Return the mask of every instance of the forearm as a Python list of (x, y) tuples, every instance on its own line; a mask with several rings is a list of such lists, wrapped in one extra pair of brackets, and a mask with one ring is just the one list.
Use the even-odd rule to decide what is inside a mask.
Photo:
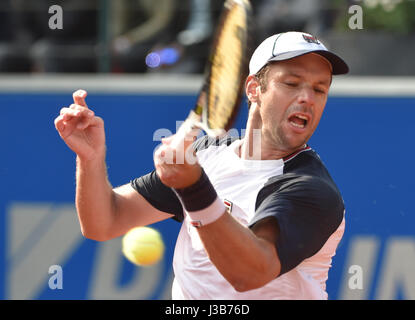
[[(262, 224), (260, 228), (255, 228), (255, 232), (240, 223), (226, 212), (222, 201), (218, 196), (206, 173), (201, 168), (197, 181), (183, 188), (175, 190), (184, 206), (191, 225), (197, 228), (201, 240), (210, 259), (219, 271), (237, 291), (245, 291), (261, 287), (278, 276), (280, 271), (280, 264), (275, 246), (277, 232), (272, 221)], [(192, 181), (197, 180), (193, 177)]]
[(274, 245), (268, 241), (258, 236), (248, 228), (241, 224), (229, 214), (225, 213), (218, 219), (212, 223), (201, 227), (197, 229), (201, 240), (212, 262), (218, 270), (232, 285), (238, 291), (245, 291), (257, 288), (276, 278), (280, 271), (280, 265)]
[(105, 156), (101, 159), (95, 159), (91, 161), (82, 160), (77, 156), (76, 183), (76, 207), (83, 235), (88, 238), (96, 240), (106, 240), (109, 236), (109, 231), (114, 219), (115, 211), (115, 196), (112, 190), (112, 187), (107, 177), (107, 171), (105, 161)]

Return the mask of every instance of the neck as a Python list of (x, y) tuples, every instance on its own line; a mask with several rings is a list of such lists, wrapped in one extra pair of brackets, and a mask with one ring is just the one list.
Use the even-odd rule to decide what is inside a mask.
[(288, 156), (301, 148), (294, 150), (281, 150), (275, 147), (275, 145), (262, 131), (262, 121), (258, 105), (254, 103), (250, 106), (245, 135), (243, 142), (240, 148), (240, 158), (246, 160), (274, 160), (281, 159)]
[(259, 109), (256, 103), (253, 103), (250, 108), (247, 123), (245, 134), (241, 147), (240, 152), (240, 157), (243, 159), (258, 160), (262, 160), (262, 133), (260, 128), (262, 127), (262, 121), (259, 113)]

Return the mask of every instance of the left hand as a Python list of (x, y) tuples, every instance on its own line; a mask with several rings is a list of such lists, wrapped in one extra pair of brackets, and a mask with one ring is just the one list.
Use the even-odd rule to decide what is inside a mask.
[(175, 135), (162, 139), (162, 146), (158, 148), (154, 155), (154, 160), (156, 171), (161, 180), (166, 186), (177, 189), (187, 188), (199, 180), (202, 170), (201, 166), (197, 163), (196, 158), (191, 147), (194, 139), (186, 139), (184, 143), (184, 149), (180, 146), (176, 148), (171, 145)]

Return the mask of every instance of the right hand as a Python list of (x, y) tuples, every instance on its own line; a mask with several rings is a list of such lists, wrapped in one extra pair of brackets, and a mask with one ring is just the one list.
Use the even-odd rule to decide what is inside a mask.
[(60, 114), (54, 121), (56, 129), (61, 137), (69, 147), (72, 150), (77, 154), (80, 159), (89, 161), (98, 158), (105, 157), (105, 138), (104, 123), (102, 118), (95, 116), (94, 112), (87, 107), (85, 100), (87, 92), (83, 90), (77, 90), (73, 95), (74, 104), (69, 107), (65, 107), (61, 109)]

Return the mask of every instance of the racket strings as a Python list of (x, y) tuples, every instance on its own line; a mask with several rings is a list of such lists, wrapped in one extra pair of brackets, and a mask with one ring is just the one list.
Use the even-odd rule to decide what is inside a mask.
[(235, 5), (227, 12), (227, 17), (223, 20), (223, 24), (212, 58), (212, 65), (210, 83), (208, 94), (208, 123), (210, 128), (224, 128), (229, 129), (228, 126), (232, 120), (234, 113), (235, 105), (240, 102), (241, 90), (241, 79), (243, 75), (246, 61), (244, 55), (247, 44), (247, 33), (248, 23), (247, 14), (244, 8), (239, 5)]

